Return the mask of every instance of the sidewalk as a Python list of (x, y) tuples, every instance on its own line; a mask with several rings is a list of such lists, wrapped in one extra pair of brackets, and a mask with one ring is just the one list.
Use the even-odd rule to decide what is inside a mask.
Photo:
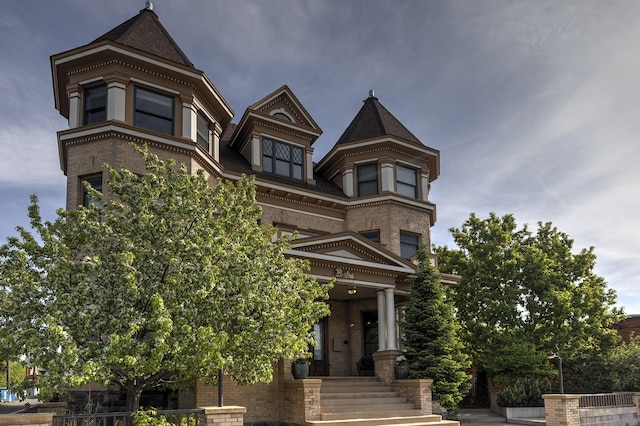
[(527, 425), (538, 425), (543, 426), (547, 424), (543, 419), (522, 419), (512, 420), (511, 422), (507, 422), (505, 418), (494, 413), (489, 409), (461, 409), (458, 413), (458, 419), (461, 426), (504, 426)]

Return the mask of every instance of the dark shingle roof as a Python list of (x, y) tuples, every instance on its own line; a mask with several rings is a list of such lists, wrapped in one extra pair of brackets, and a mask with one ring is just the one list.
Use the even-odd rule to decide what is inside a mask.
[(126, 21), (93, 41), (93, 43), (105, 40), (113, 41), (184, 65), (193, 68), (194, 66), (159, 21), (157, 15), (151, 10), (146, 8), (141, 10), (139, 14)]
[(342, 144), (360, 140), (369, 139), (385, 136), (395, 136), (415, 143), (422, 144), (410, 131), (381, 104), (375, 96), (372, 95), (364, 100), (364, 104), (356, 116), (339, 139), (337, 144)]

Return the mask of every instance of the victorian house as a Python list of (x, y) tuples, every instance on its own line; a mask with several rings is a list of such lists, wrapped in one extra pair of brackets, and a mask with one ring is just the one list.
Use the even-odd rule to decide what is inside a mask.
[[(193, 171), (203, 169), (209, 176), (235, 180), (242, 174), (254, 174), (258, 201), (263, 210), (262, 224), (275, 226), (281, 234), (299, 232), (288, 254), (309, 260), (312, 274), (322, 283), (337, 278), (328, 300), (332, 314), (315, 325), (317, 344), (313, 350), (310, 380), (293, 380), (284, 359), (273, 382), (243, 388), (225, 380), (225, 405), (246, 406), (245, 421), (299, 423), (373, 417), (418, 417), (423, 421), (439, 421), (439, 416), (431, 416), (429, 381), (394, 380), (393, 366), (400, 351), (398, 322), (409, 287), (409, 278), (417, 272), (412, 259), (420, 243), (430, 244), (430, 229), (436, 221), (436, 207), (429, 199), (429, 188), (440, 172), (439, 151), (426, 145), (410, 131), (370, 92), (351, 122), (327, 154), (315, 164), (313, 160), (314, 144), (323, 132), (289, 86), (265, 89), (265, 95), (247, 108), (235, 122), (233, 109), (205, 72), (196, 68), (160, 23), (149, 2), (146, 9), (88, 44), (51, 56), (55, 108), (68, 120), (68, 129), (58, 132), (60, 166), (67, 178), (67, 209), (86, 203), (82, 182), (86, 181), (99, 190), (107, 182), (101, 164), (142, 172), (142, 161), (129, 145), (131, 141), (145, 144), (162, 159), (172, 157)], [(180, 391), (173, 403), (184, 408), (216, 405), (218, 390), (196, 382), (191, 389)], [(382, 392), (395, 389), (394, 398), (380, 398), (372, 389), (362, 398), (362, 387), (370, 385)], [(341, 388), (351, 390), (335, 398)], [(385, 424), (381, 419), (369, 424)], [(453, 275), (442, 280), (456, 280)]]

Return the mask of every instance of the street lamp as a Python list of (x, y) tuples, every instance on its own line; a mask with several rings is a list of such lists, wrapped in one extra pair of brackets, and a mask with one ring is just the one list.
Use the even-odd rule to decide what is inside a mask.
[(560, 394), (564, 394), (563, 375), (562, 358), (556, 354), (552, 352), (547, 355), (547, 359), (551, 360), (556, 359), (558, 359), (559, 380), (559, 384)]

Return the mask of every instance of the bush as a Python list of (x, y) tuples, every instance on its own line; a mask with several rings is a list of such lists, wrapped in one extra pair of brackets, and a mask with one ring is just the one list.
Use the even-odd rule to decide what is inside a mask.
[(550, 392), (551, 386), (548, 380), (544, 379), (538, 379), (525, 378), (518, 379), (509, 385), (497, 395), (497, 405), (504, 407), (540, 407), (544, 406), (544, 402), (542, 398), (542, 394)]

